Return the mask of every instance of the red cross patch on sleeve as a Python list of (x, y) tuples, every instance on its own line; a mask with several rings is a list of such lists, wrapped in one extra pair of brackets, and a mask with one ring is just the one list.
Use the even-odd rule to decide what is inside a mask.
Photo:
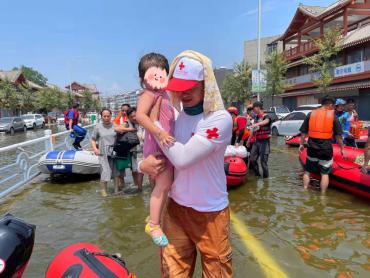
[(215, 139), (219, 137), (218, 128), (215, 128), (211, 129), (207, 129), (206, 131), (208, 140), (209, 139), (213, 139), (213, 138)]

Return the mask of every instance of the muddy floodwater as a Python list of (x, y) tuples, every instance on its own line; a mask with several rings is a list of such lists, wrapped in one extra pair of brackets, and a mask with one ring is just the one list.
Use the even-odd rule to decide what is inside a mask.
[[(370, 277), (370, 205), (368, 201), (334, 189), (329, 190), (325, 197), (320, 196), (319, 191), (304, 191), (301, 185), (302, 168), (298, 161), (297, 149), (285, 147), (282, 138), (273, 138), (272, 143), (272, 152), (269, 163), (271, 178), (264, 180), (258, 179), (250, 175), (246, 184), (229, 192), (230, 206), (233, 214), (231, 234), (233, 253), (234, 277), (300, 277)], [(31, 185), (21, 192), (12, 196), (0, 204), (0, 214), (9, 212), (37, 226), (35, 247), (29, 266), (24, 277), (42, 277), (49, 263), (59, 250), (72, 243), (86, 241), (97, 244), (103, 249), (112, 253), (121, 253), (130, 271), (135, 272), (138, 277), (159, 277), (159, 266), (158, 251), (144, 233), (144, 221), (148, 213), (150, 186), (146, 185), (143, 193), (134, 193), (132, 188), (127, 188), (131, 192), (124, 195), (102, 198), (98, 192), (99, 182), (95, 179), (71, 181), (73, 180), (42, 181)], [(199, 277), (199, 269), (194, 277)]]

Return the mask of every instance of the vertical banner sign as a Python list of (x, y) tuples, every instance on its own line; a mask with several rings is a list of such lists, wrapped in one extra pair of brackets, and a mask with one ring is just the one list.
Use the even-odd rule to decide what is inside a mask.
[(257, 71), (259, 70), (252, 70), (252, 92), (254, 93), (258, 93), (265, 92), (266, 90), (266, 70), (260, 70), (260, 72)]

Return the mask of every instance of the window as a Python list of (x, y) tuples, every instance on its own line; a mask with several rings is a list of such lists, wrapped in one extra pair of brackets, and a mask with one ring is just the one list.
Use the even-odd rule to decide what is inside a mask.
[(363, 53), (362, 48), (361, 48), (350, 51), (347, 55), (347, 64), (350, 64), (360, 62), (363, 60)]
[(295, 113), (292, 113), (288, 115), (282, 120), (287, 121), (293, 120), (293, 118)]
[(370, 60), (370, 45), (366, 45), (364, 48), (364, 55), (363, 60), (367, 61)]
[(292, 119), (290, 120), (303, 120), (307, 117), (306, 116), (304, 113), (298, 112), (300, 113), (294, 113)]

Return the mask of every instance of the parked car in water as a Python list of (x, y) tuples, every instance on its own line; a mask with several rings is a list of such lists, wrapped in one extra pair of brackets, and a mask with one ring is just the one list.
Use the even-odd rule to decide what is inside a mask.
[(277, 121), (279, 119), (277, 115), (274, 111), (264, 111), (266, 115), (267, 114), (269, 116), (272, 122), (273, 123)]
[(282, 135), (286, 136), (291, 135), (296, 135), (300, 133), (299, 130), (303, 123), (306, 117), (311, 111), (312, 110), (304, 110), (300, 111), (292, 112), (282, 119), (279, 120), (273, 123), (271, 129), (272, 127), (272, 134), (276, 136)]
[(15, 131), (24, 131), (24, 133), (27, 129), (26, 123), (25, 123), (21, 117), (3, 117), (5, 118), (0, 118), (0, 132), (6, 132), (11, 134), (12, 135), (13, 135)]
[(269, 111), (274, 111), (279, 119), (281, 119), (288, 115), (290, 112), (290, 110), (285, 106), (272, 106), (274, 107), (270, 107)]
[(65, 124), (64, 119), (64, 115), (63, 114), (59, 114), (57, 118), (57, 124), (60, 125), (64, 125)]
[(56, 123), (57, 122), (58, 114), (57, 112), (49, 112), (48, 114), (44, 114), (43, 116), (44, 118), (44, 122), (49, 124), (54, 123)]
[(306, 104), (308, 105), (304, 105), (298, 106), (295, 110), (294, 108), (293, 112), (300, 111), (313, 110), (321, 107), (323, 105), (319, 104)]
[(27, 128), (31, 128), (35, 129), (38, 127), (43, 128), (45, 124), (45, 122), (44, 117), (40, 114), (25, 114), (21, 116), (25, 123)]

